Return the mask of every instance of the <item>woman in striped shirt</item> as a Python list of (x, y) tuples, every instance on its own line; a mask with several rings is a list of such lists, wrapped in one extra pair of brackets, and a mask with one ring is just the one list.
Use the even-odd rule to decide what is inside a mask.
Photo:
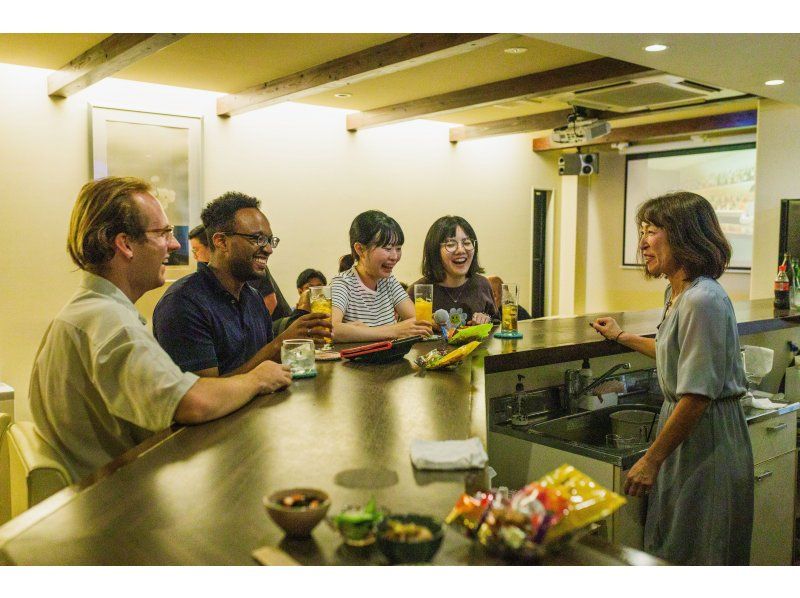
[(404, 235), (399, 225), (394, 219), (379, 211), (372, 210), (359, 214), (354, 220), (349, 230), (351, 254), (355, 261), (353, 266), (333, 278), (331, 282), (332, 318), (335, 339), (340, 342), (381, 340), (431, 334), (431, 323), (416, 320), (414, 305), (404, 289), (392, 274), (393, 268), (401, 258)]

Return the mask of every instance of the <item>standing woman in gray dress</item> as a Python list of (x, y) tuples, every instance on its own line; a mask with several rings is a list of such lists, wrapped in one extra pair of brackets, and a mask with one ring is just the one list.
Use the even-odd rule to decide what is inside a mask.
[(647, 278), (667, 277), (664, 315), (654, 340), (624, 332), (613, 318), (600, 317), (591, 324), (604, 337), (655, 359), (660, 386), (665, 398), (660, 414), (656, 439), (641, 459), (630, 469), (624, 486), (627, 494), (639, 496), (649, 494), (644, 549), (675, 564), (714, 565), (745, 565), (749, 563), (753, 513), (753, 459), (746, 420), (739, 400), (746, 390), (735, 317), (730, 300), (717, 281), (730, 261), (731, 249), (722, 232), (712, 206), (701, 196), (687, 192), (678, 192), (648, 200), (637, 211), (637, 223), (640, 228), (640, 250)]

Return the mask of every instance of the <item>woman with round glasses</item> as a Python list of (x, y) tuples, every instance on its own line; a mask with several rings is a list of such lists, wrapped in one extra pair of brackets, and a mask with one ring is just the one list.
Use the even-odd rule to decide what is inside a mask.
[(392, 218), (380, 211), (371, 210), (360, 214), (352, 222), (349, 233), (351, 253), (354, 263), (350, 268), (338, 274), (331, 280), (332, 316), (335, 339), (342, 342), (392, 339), (431, 334), (431, 323), (417, 321), (413, 302), (393, 274), (393, 269), (401, 258), (404, 235), (398, 223)]
[(452, 324), (478, 324), (490, 322), (497, 312), (494, 302), (491, 287), (487, 279), (480, 274), (484, 271), (478, 263), (478, 242), (474, 230), (466, 220), (459, 216), (443, 216), (434, 222), (426, 236), (423, 252), (422, 268), (423, 278), (409, 286), (409, 295), (414, 299), (414, 284), (433, 284), (433, 310), (443, 309), (450, 314)]

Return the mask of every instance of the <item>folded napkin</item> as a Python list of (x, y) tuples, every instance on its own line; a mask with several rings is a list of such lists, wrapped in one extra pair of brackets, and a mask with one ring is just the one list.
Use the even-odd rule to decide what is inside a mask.
[(784, 398), (783, 392), (775, 395), (759, 391), (752, 391), (744, 396), (741, 401), (743, 407), (750, 407), (758, 409), (775, 409), (785, 407), (786, 403), (780, 402), (776, 403), (769, 399), (774, 398), (779, 401)]
[(441, 470), (449, 470), (479, 468), (484, 467), (488, 461), (488, 457), (479, 438), (473, 437), (466, 440), (429, 441), (416, 439), (412, 441), (410, 449), (412, 463), (418, 469)]

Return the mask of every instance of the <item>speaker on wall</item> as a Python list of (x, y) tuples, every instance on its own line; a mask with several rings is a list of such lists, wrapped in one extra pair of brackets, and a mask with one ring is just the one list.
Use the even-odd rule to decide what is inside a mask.
[(599, 172), (599, 153), (584, 154), (576, 153), (574, 154), (563, 154), (559, 159), (559, 175), (579, 175), (584, 176), (594, 174)]

